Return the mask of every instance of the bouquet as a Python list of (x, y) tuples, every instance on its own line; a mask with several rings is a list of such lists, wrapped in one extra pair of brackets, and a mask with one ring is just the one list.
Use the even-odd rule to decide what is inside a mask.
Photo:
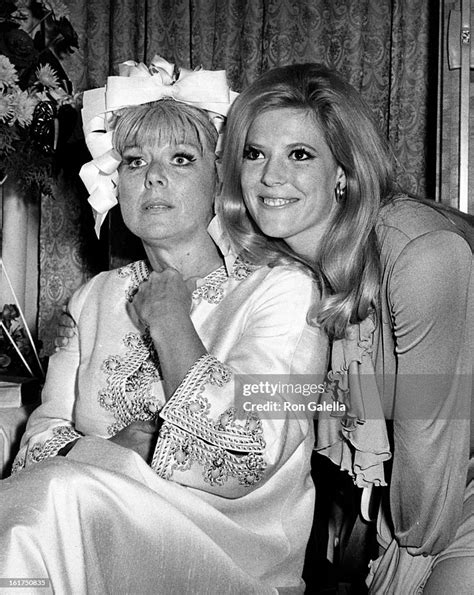
[(77, 115), (78, 102), (59, 58), (66, 52), (72, 52), (77, 45), (77, 36), (67, 18), (67, 7), (59, 0), (17, 0), (17, 2), (4, 2), (0, 8), (0, 182), (9, 176), (23, 191), (52, 194), (52, 183), (59, 170), (58, 147), (73, 131)]

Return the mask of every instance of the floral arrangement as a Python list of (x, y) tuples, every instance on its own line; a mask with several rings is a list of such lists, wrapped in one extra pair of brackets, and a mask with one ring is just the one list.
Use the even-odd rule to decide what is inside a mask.
[(8, 177), (24, 190), (52, 194), (52, 183), (58, 171), (58, 149), (61, 139), (71, 133), (77, 116), (77, 97), (72, 94), (72, 87), (61, 65), (60, 57), (77, 46), (77, 36), (68, 20), (68, 9), (60, 0), (18, 0), (14, 2), (6, 1), (0, 7), (0, 182)]

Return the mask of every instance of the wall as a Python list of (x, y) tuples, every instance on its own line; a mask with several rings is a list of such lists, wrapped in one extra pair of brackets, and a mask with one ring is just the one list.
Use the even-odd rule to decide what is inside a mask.
[[(460, 103), (460, 69), (450, 69), (448, 59), (448, 25), (451, 10), (461, 10), (461, 1), (444, 0), (441, 10), (440, 18), (442, 25), (440, 40), (440, 72), (439, 89), (441, 102), (438, 123), (439, 136), (438, 149), (437, 199), (454, 207), (458, 207), (459, 177), (459, 125)], [(471, 66), (469, 92), (470, 96), (469, 137), (469, 212), (474, 214), (474, 108), (474, 53), (471, 47)], [(474, 29), (474, 7), (471, 0), (471, 29)], [(459, 41), (454, 38), (451, 42), (455, 43)], [(471, 34), (471, 46), (473, 40)]]

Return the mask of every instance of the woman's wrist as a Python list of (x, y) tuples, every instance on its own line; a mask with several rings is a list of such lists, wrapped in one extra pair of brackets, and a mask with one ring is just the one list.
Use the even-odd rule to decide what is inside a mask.
[(150, 335), (156, 346), (165, 348), (170, 345), (170, 341), (181, 341), (193, 336), (196, 332), (188, 311), (182, 311), (179, 306), (169, 311), (169, 313), (158, 320), (153, 320), (148, 326)]

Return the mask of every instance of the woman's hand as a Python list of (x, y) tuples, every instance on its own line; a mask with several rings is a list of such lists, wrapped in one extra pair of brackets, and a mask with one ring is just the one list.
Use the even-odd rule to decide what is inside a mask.
[(128, 426), (124, 428), (108, 440), (123, 447), (133, 450), (141, 456), (147, 463), (151, 462), (152, 457), (157, 438), (159, 425), (159, 420), (149, 420), (145, 421), (137, 421), (133, 422)]
[(169, 340), (169, 333), (173, 331), (173, 327), (184, 318), (189, 318), (191, 305), (191, 293), (181, 275), (176, 269), (168, 268), (160, 272), (152, 272), (148, 280), (142, 283), (129, 306), (129, 313), (134, 323), (138, 321), (141, 326), (149, 328), (152, 336), (155, 340)]
[(64, 310), (61, 314), (58, 325), (56, 331), (56, 336), (54, 340), (54, 344), (56, 348), (66, 347), (68, 345), (69, 341), (77, 332), (76, 325), (74, 320), (67, 310)]
[(164, 390), (166, 400), (170, 397), (179, 385), (192, 365), (207, 351), (197, 333), (190, 316), (190, 312), (192, 301), (192, 294), (180, 273), (176, 269), (168, 268), (161, 272), (152, 272), (148, 280), (140, 285), (139, 289), (130, 305), (129, 312), (132, 319), (138, 327), (143, 326), (148, 328), (160, 361)]

